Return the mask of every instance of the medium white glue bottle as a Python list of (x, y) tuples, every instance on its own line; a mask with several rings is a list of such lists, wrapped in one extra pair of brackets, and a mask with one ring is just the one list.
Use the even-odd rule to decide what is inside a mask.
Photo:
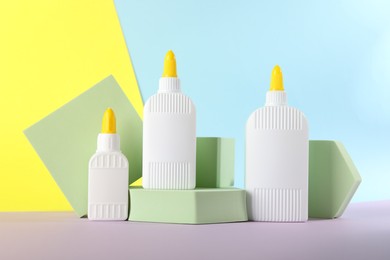
[(181, 92), (180, 82), (176, 72), (176, 62), (174, 54), (170, 49), (166, 55), (164, 63), (164, 71), (159, 83), (158, 93), (152, 96), (146, 103), (144, 107), (143, 138), (143, 161), (142, 184), (145, 189), (194, 189), (196, 182), (196, 111), (193, 102)]
[(120, 138), (116, 131), (116, 121), (114, 113), (112, 109), (108, 108), (104, 114), (102, 122), (102, 133), (98, 134), (97, 148), (96, 152), (89, 161), (88, 192), (88, 219), (93, 220), (125, 220), (128, 218), (129, 196), (128, 185), (129, 187), (129, 180), (128, 159), (120, 152)]
[(272, 72), (270, 89), (267, 93), (265, 106), (254, 111), (248, 119), (246, 127), (246, 171), (245, 182), (247, 194), (247, 202), (249, 219), (256, 221), (283, 222), (303, 222), (308, 220), (308, 126), (307, 121), (303, 113), (295, 108), (287, 106), (287, 98), (284, 90), (282, 74), (279, 66), (275, 66)]

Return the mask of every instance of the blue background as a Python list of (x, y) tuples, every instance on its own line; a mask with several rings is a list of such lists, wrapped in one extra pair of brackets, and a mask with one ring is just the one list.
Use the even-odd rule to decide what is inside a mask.
[(269, 87), (270, 74), (274, 65), (279, 64), (282, 68), (289, 105), (299, 108), (306, 114), (310, 125), (310, 139), (340, 140), (345, 145), (364, 180), (353, 199), (357, 201), (390, 199), (390, 137), (390, 1), (323, 1), (319, 2), (301, 1), (197, 1), (156, 1), (116, 0), (115, 4), (144, 101), (157, 91), (159, 79), (162, 73), (163, 61), (166, 52), (171, 48), (175, 53), (183, 92), (192, 98), (197, 108), (197, 136), (211, 136), (234, 137), (236, 141), (236, 171), (235, 186), (244, 187), (244, 134), (246, 120), (252, 111), (264, 104), (265, 94)]

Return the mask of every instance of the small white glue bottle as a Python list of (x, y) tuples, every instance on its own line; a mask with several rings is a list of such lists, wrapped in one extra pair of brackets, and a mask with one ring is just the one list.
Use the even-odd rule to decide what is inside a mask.
[(96, 152), (89, 161), (88, 190), (88, 219), (93, 220), (125, 220), (128, 218), (129, 196), (129, 180), (128, 159), (120, 152), (120, 138), (116, 131), (116, 122), (115, 115), (112, 109), (108, 108), (104, 114), (102, 122), (102, 133), (98, 134), (97, 148)]
[(170, 50), (166, 55), (164, 63), (164, 71), (159, 83), (158, 93), (149, 98), (144, 107), (143, 138), (143, 159), (142, 184), (145, 189), (194, 189), (196, 182), (196, 111), (193, 102), (181, 92), (180, 81), (176, 72), (176, 62), (174, 53)]
[(245, 183), (247, 194), (247, 203), (249, 219), (256, 221), (279, 222), (303, 222), (308, 220), (308, 123), (303, 113), (297, 109), (287, 105), (287, 98), (284, 90), (282, 73), (279, 66), (275, 66), (272, 72), (270, 89), (267, 93), (265, 106), (254, 111), (249, 118), (246, 125), (246, 168)]

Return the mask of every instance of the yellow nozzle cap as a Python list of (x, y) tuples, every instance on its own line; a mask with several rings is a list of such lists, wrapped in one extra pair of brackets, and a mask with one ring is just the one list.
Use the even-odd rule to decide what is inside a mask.
[(279, 66), (277, 64), (273, 69), (271, 77), (270, 90), (271, 91), (284, 91), (283, 81), (283, 77), (282, 72)]
[(169, 50), (166, 55), (165, 57), (164, 64), (164, 69), (162, 77), (177, 77), (176, 65), (176, 61), (175, 56), (172, 50)]
[(116, 133), (116, 120), (115, 115), (112, 109), (110, 108), (108, 108), (105, 112), (103, 116), (102, 125), (102, 133), (108, 134), (112, 134)]

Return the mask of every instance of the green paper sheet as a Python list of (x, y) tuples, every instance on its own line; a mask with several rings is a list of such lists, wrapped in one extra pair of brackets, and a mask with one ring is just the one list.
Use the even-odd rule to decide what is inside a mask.
[(116, 114), (117, 131), (121, 139), (121, 150), (129, 161), (129, 179), (130, 183), (141, 177), (142, 171), (142, 121), (113, 76), (110, 76), (24, 131), (25, 134), (58, 185), (77, 214), (81, 216), (87, 215), (88, 175), (88, 164), (90, 157), (96, 152), (97, 137), (101, 129), (101, 124), (104, 111), (110, 106)]

